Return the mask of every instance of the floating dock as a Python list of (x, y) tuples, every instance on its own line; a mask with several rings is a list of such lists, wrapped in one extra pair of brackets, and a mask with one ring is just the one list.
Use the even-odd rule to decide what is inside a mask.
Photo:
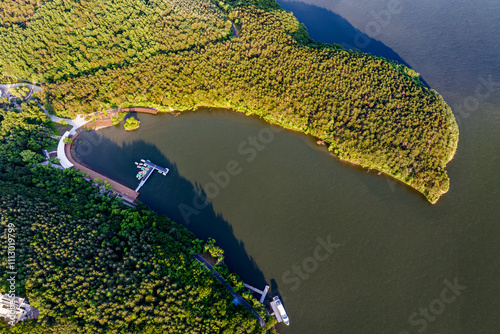
[(282, 302), (278, 296), (274, 296), (270, 304), (272, 309), (273, 309), (273, 314), (276, 318), (278, 322), (282, 322), (288, 326), (289, 326), (290, 323), (289, 318), (283, 305)]
[(146, 171), (144, 175), (140, 178), (140, 182), (136, 189), (135, 188), (135, 192), (139, 192), (139, 190), (146, 182), (154, 171), (156, 170), (160, 173), (164, 175), (166, 175), (169, 171), (169, 169), (164, 167), (159, 166), (153, 163), (148, 160), (141, 159), (141, 164), (135, 163), (138, 165), (142, 165), (146, 168), (143, 169)]
[(270, 315), (273, 316), (273, 314), (276, 318), (278, 323), (283, 322), (283, 319), (282, 319), (279, 311), (275, 302), (273, 301), (271, 301), (270, 305), (273, 311), (274, 312)]

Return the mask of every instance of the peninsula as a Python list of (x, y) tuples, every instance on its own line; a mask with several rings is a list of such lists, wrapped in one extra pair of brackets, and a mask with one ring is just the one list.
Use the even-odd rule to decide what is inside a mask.
[[(111, 109), (115, 112), (95, 119), (96, 128), (118, 123), (123, 110), (186, 111), (202, 106), (222, 107), (263, 118), (270, 123), (312, 135), (327, 146), (339, 159), (385, 173), (420, 191), (433, 204), (450, 188), (445, 168), (457, 149), (458, 128), (452, 111), (440, 95), (420, 81), (417, 72), (393, 61), (333, 45), (315, 42), (292, 14), (281, 9), (274, 0), (160, 0), (20, 1), (7, 0), (2, 3), (3, 16), (0, 22), (0, 68), (4, 95), (0, 101), (0, 234), (5, 245), (9, 234), (15, 235), (15, 246), (19, 251), (14, 263), (3, 252), (2, 261), (12, 266), (16, 282), (14, 288), (16, 295), (28, 297), (31, 305), (41, 312), (38, 321), (28, 320), (11, 327), (0, 321), (2, 331), (17, 333), (59, 330), (74, 333), (98, 332), (107, 333), (184, 332), (273, 333), (275, 321), (245, 288), (242, 281), (222, 264), (223, 252), (211, 242), (204, 243), (181, 226), (139, 204), (133, 208), (125, 206), (113, 195), (107, 184), (89, 183), (76, 169), (58, 169), (48, 150), (56, 148), (57, 128), (65, 128), (68, 124), (50, 122), (34, 99), (38, 99), (50, 113), (66, 119)], [(200, 264), (206, 256), (217, 264), (206, 268)], [(130, 117), (126, 126), (130, 131), (140, 125)], [(11, 290), (4, 278), (0, 285), (1, 294)], [(27, 86), (15, 77), (30, 81), (33, 85)]]
[[(155, 107), (160, 111), (195, 109), (200, 106), (222, 107), (259, 116), (271, 123), (309, 134), (324, 142), (338, 158), (391, 176), (418, 190), (433, 204), (449, 189), (449, 179), (444, 168), (454, 155), (458, 141), (458, 128), (451, 110), (439, 94), (421, 82), (417, 73), (405, 66), (386, 59), (313, 41), (292, 14), (283, 10), (273, 1), (256, 0), (250, 1), (228, 0), (215, 3), (208, 0), (133, 2), (99, 0), (97, 8), (110, 8), (90, 15), (86, 3), (78, 7), (52, 1), (36, 10), (26, 26), (2, 31), (3, 43), (8, 45), (0, 54), (0, 63), (6, 73), (47, 83), (43, 91), (46, 106), (59, 116), (68, 117), (116, 107), (141, 106)], [(10, 41), (27, 39), (41, 42), (17, 44)], [(50, 41), (51, 47), (40, 41)]]

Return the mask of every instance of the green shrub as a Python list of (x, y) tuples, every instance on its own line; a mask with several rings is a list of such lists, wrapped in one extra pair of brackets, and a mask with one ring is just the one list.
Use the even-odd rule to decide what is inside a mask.
[(29, 94), (30, 90), (30, 88), (26, 85), (20, 85), (9, 89), (12, 94), (13, 95), (18, 98), (23, 99)]
[(130, 131), (138, 129), (140, 124), (140, 121), (134, 117), (129, 117), (131, 118), (127, 118), (124, 124), (124, 126), (125, 130)]

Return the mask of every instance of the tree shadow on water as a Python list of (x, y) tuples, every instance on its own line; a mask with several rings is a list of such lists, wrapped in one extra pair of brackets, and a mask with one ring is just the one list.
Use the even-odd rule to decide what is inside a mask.
[[(369, 53), (375, 56), (383, 57), (387, 59), (392, 60), (411, 68), (412, 67), (392, 49), (381, 42), (369, 36), (357, 29), (341, 16), (327, 9), (297, 1), (289, 1), (277, 0), (278, 4), (284, 9), (292, 12), (297, 19), (307, 27), (310, 37), (317, 41), (332, 44), (339, 44), (347, 49), (357, 49), (364, 53)], [(421, 82), (428, 86), (424, 79), (420, 77)], [(378, 23), (374, 17), (374, 22)]]
[[(139, 163), (141, 159), (147, 159), (156, 164), (169, 169), (169, 173), (165, 176), (154, 172), (140, 191), (139, 200), (156, 212), (167, 215), (171, 219), (182, 225), (191, 231), (199, 238), (205, 240), (212, 238), (216, 240), (216, 245), (224, 249), (226, 263), (231, 271), (237, 274), (247, 283), (262, 290), (266, 283), (264, 276), (254, 259), (246, 252), (244, 242), (236, 239), (232, 226), (221, 214), (216, 212), (209, 200), (204, 201), (206, 197), (200, 185), (192, 182), (181, 176), (176, 164), (171, 161), (153, 144), (138, 140), (126, 143), (121, 146), (93, 131), (80, 133), (79, 139), (81, 143), (76, 146), (76, 158), (92, 169), (121, 183), (132, 189), (136, 188), (139, 182), (135, 176), (138, 171), (135, 161)], [(90, 145), (84, 143), (98, 143), (98, 145)]]

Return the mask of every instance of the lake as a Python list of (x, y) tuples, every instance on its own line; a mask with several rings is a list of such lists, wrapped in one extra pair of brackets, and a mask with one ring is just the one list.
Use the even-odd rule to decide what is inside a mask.
[(450, 191), (432, 206), (419, 193), (387, 177), (338, 161), (311, 137), (272, 126), (257, 118), (224, 110), (204, 109), (179, 115), (137, 115), (141, 122), (139, 130), (128, 133), (118, 127), (81, 133), (82, 141), (75, 154), (88, 165), (134, 189), (137, 185), (135, 161), (144, 158), (171, 169), (167, 177), (155, 173), (141, 190), (140, 201), (183, 224), (201, 238), (213, 237), (225, 251), (225, 263), (246, 282), (259, 288), (269, 283), (274, 293), (281, 295), (290, 318), (290, 327), (278, 325), (279, 333), (500, 333), (500, 245), (499, 241), (500, 175), (499, 143), (500, 137), (500, 1), (467, 2), (445, 1), (366, 1), (304, 0), (279, 2), (286, 9), (292, 11), (306, 26), (314, 39), (384, 56), (407, 64), (420, 73), (423, 80), (442, 95), (454, 111), (460, 128), (459, 150), (447, 169), (451, 180)]

